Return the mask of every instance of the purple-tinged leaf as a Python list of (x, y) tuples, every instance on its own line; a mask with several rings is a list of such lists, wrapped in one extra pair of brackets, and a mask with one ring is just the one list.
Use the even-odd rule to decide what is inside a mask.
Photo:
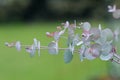
[(92, 60), (96, 58), (100, 55), (100, 45), (98, 44), (94, 44), (92, 45), (88, 48), (86, 49), (85, 54), (85, 58), (89, 59), (87, 60)]
[(30, 57), (33, 57), (35, 55), (36, 49), (34, 45), (31, 46), (26, 48), (26, 50), (29, 54), (30, 52)]
[(90, 51), (94, 57), (98, 57), (100, 54), (100, 49), (102, 47), (98, 44), (92, 44), (90, 47), (91, 51)]
[(38, 41), (37, 47), (38, 51), (38, 55), (40, 56), (40, 41)]
[(100, 30), (96, 28), (91, 28), (90, 30), (90, 34), (93, 34), (89, 37), (93, 40), (98, 40), (96, 39), (100, 38)]
[(31, 48), (30, 56), (33, 57), (35, 54), (36, 50), (36, 46), (34, 45), (32, 45)]
[(93, 33), (90, 33), (90, 31), (86, 31), (84, 30), (82, 34), (82, 37), (83, 41), (90, 41), (91, 40), (91, 36), (93, 36)]
[(56, 50), (57, 55), (59, 50), (58, 45), (58, 41), (55, 42), (56, 46), (55, 48)]
[(20, 41), (17, 41), (15, 45), (16, 48), (19, 52), (21, 49), (21, 45)]
[(59, 36), (63, 35), (65, 33), (66, 29), (67, 28), (64, 29), (59, 32)]
[(54, 35), (54, 40), (57, 41), (58, 41), (60, 37), (59, 32), (55, 32)]
[(108, 8), (108, 12), (115, 12), (116, 10), (116, 5), (110, 6), (109, 4)]
[(84, 54), (86, 59), (91, 60), (95, 59), (97, 57), (93, 56), (93, 54), (90, 48), (88, 48), (85, 50), (85, 54)]

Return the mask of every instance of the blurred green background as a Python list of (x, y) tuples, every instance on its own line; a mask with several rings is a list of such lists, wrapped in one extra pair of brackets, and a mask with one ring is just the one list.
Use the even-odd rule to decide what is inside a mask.
[[(60, 51), (60, 55), (49, 55), (47, 50), (41, 50), (41, 54), (40, 58), (36, 53), (35, 57), (31, 58), (27, 52), (26, 53), (24, 48), (23, 47), (22, 51), (18, 52), (13, 48), (7, 48), (3, 43), (8, 42), (21, 41), (22, 44), (32, 44), (33, 42), (33, 38), (36, 38), (41, 41), (41, 45), (47, 45), (53, 40), (48, 38), (47, 38), (45, 34), (48, 30), (49, 31), (51, 32), (56, 30), (56, 26), (59, 26), (63, 21), (64, 23), (67, 19), (68, 20), (72, 22), (73, 20), (77, 20), (77, 24), (78, 23), (82, 21), (89, 21), (91, 22), (93, 26), (97, 27), (100, 22), (104, 28), (109, 26), (111, 24), (109, 24), (112, 19), (111, 14), (107, 12), (107, 5), (113, 5), (115, 2), (119, 8), (119, 6), (120, 1), (118, 0), (114, 1), (114, 0), (63, 0), (0, 0), (0, 80), (112, 80), (114, 79), (109, 79), (109, 73), (110, 69), (108, 64), (111, 64), (108, 62), (102, 61), (98, 59), (91, 61), (86, 60), (82, 62), (80, 62), (79, 55), (74, 53), (74, 57), (71, 63), (67, 64), (64, 63), (63, 56), (64, 51)], [(60, 45), (64, 47), (64, 40), (62, 40)]]
[(58, 20), (75, 19), (99, 19), (97, 20), (104, 19), (109, 19), (110, 16), (109, 15), (107, 11), (107, 6), (110, 5), (116, 4), (118, 8), (120, 4), (120, 1), (118, 0), (0, 0), (0, 21), (24, 21), (47, 20)]
[[(48, 45), (49, 42), (53, 39), (46, 37), (45, 32), (55, 30), (55, 26), (56, 26), (60, 23), (58, 22), (54, 22), (56, 23), (50, 22), (52, 23), (41, 22), (43, 23), (24, 24), (26, 23), (13, 23), (1, 25), (0, 34), (1, 34), (0, 39), (0, 43), (2, 47), (0, 47), (0, 65), (1, 63), (0, 70), (0, 80), (75, 80), (88, 80), (93, 77), (97, 76), (99, 77), (106, 76), (107, 74), (107, 68), (106, 64), (107, 62), (102, 61), (98, 59), (91, 61), (86, 60), (82, 62), (80, 62), (79, 56), (78, 54), (74, 54), (74, 57), (72, 62), (68, 64), (65, 64), (63, 58), (64, 51), (60, 51), (60, 54), (58, 55), (50, 55), (47, 50), (41, 50), (41, 54), (40, 58), (36, 53), (35, 57), (31, 58), (24, 48), (19, 52), (14, 48), (9, 48), (5, 46), (4, 47), (4, 42), (8, 41), (9, 42), (20, 40), (22, 43), (23, 44), (32, 44), (33, 42), (33, 38), (35, 38), (35, 37), (41, 41), (41, 45)], [(64, 43), (64, 39), (63, 41), (60, 43)], [(52, 27), (52, 28), (49, 27), (53, 26)], [(41, 26), (43, 27), (40, 27)]]

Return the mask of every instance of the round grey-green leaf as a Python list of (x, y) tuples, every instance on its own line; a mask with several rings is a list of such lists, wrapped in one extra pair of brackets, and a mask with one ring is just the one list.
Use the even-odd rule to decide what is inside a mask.
[(100, 55), (100, 59), (106, 61), (110, 60), (113, 56), (113, 53), (109, 53), (108, 55), (104, 56), (105, 55)]
[(51, 42), (50, 44), (49, 42), (48, 48), (49, 54), (54, 54), (52, 55), (57, 54), (58, 54), (58, 52), (56, 48), (57, 48), (57, 47), (55, 42)]
[(66, 49), (64, 55), (64, 62), (67, 63), (71, 62), (73, 57), (72, 52), (68, 49)]
[(83, 29), (87, 31), (89, 31), (91, 27), (91, 24), (88, 22), (84, 22), (82, 26)]
[(32, 47), (30, 53), (30, 57), (33, 57), (35, 55), (36, 49), (35, 45), (32, 45)]
[(109, 29), (107, 28), (101, 31), (101, 37), (105, 37), (107, 41), (109, 41), (113, 40), (114, 34), (113, 36), (113, 32)]
[(103, 55), (108, 55), (108, 52), (109, 54), (112, 49), (112, 45), (110, 43), (106, 42), (103, 46), (102, 44), (101, 53)]

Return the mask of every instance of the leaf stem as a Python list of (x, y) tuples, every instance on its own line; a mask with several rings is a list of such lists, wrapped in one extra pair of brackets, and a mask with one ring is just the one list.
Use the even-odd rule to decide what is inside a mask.
[(120, 55), (119, 55), (115, 53), (112, 55), (120, 60)]
[(119, 60), (115, 59), (112, 59), (112, 61), (117, 63), (120, 64), (120, 60), (118, 59)]
[(115, 54), (114, 52), (113, 57), (116, 57), (112, 59), (112, 61), (117, 63), (120, 64), (120, 55), (116, 53)]

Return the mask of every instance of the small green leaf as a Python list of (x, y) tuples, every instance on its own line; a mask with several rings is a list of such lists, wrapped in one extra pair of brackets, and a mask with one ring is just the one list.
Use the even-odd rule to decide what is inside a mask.
[(71, 62), (71, 61), (73, 57), (72, 52), (68, 49), (67, 48), (64, 54), (64, 59), (65, 63), (67, 63)]

